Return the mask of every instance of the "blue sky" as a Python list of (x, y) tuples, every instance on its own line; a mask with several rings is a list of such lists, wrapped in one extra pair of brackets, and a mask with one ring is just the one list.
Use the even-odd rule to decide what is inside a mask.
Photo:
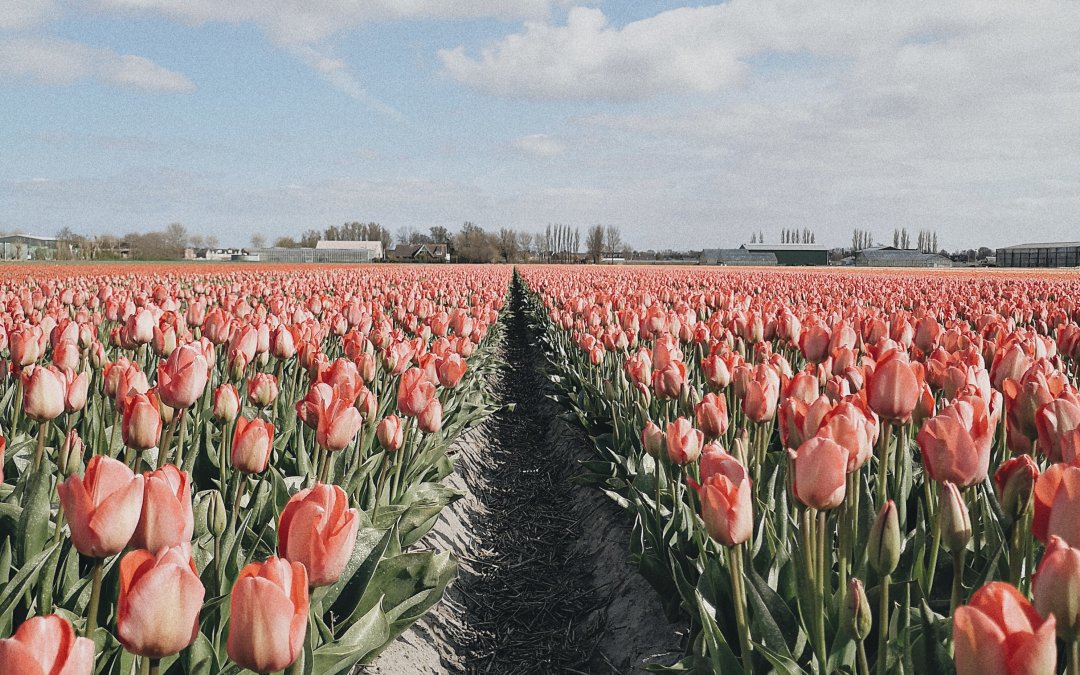
[(941, 7), (919, 4), (734, 0), (720, 5), (542, 0), (376, 1), (0, 0), (0, 230), (50, 234), (65, 226), (87, 234), (154, 229), (178, 220), (194, 233), (216, 235), (222, 243), (245, 244), (256, 231), (272, 238), (351, 220), (377, 220), (392, 230), (464, 223), (538, 231), (548, 223), (619, 225), (628, 241), (641, 248), (739, 245), (760, 229), (773, 242), (784, 227), (813, 228), (820, 243), (843, 245), (857, 226), (890, 241), (893, 228), (934, 229), (947, 248), (1075, 237), (1080, 208), (1080, 9), (1076, 2), (955, 2)]

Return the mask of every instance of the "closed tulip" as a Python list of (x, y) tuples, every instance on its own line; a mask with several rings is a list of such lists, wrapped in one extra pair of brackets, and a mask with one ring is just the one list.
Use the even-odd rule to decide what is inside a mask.
[(62, 371), (65, 386), (64, 409), (66, 413), (70, 414), (82, 410), (86, 405), (90, 382), (90, 372), (85, 372), (77, 373), (71, 369)]
[(443, 409), (440, 400), (436, 397), (431, 400), (417, 418), (417, 425), (420, 430), (425, 433), (436, 433), (441, 430), (443, 421)]
[(1063, 397), (1043, 405), (1037, 412), (1035, 416), (1039, 451), (1053, 462), (1068, 461), (1072, 458), (1063, 457), (1063, 448), (1067, 448), (1072, 454), (1072, 446), (1068, 441), (1068, 435), (1080, 427), (1080, 403), (1071, 397), (1067, 398)]
[(132, 394), (127, 397), (124, 405), (121, 432), (124, 442), (127, 447), (137, 450), (146, 450), (157, 446), (159, 441), (163, 424), (157, 398), (154, 392), (143, 394)]
[(1043, 618), (1047, 618), (1051, 615), (1055, 616), (1057, 635), (1066, 641), (1072, 641), (1080, 638), (1080, 549), (1071, 547), (1059, 537), (1052, 536), (1036, 572), (1032, 579), (1032, 592), (1035, 608)]
[(742, 400), (743, 410), (747, 418), (756, 423), (763, 423), (773, 418), (776, 412), (779, 394), (779, 376), (767, 366), (759, 365), (752, 372), (751, 376), (746, 383), (745, 394)]
[(389, 415), (378, 423), (376, 430), (376, 435), (382, 447), (389, 452), (394, 452), (401, 449), (403, 442), (403, 425), (401, 419), (395, 415)]
[(729, 422), (726, 399), (713, 393), (707, 393), (701, 402), (695, 406), (695, 416), (698, 426), (703, 432), (707, 438), (714, 439), (724, 435), (728, 428)]
[(233, 467), (247, 473), (260, 473), (266, 469), (272, 449), (273, 438), (275, 429), (273, 425), (258, 418), (250, 420), (240, 415), (237, 419), (232, 441), (231, 458)]
[(1023, 454), (1012, 458), (1003, 463), (994, 474), (994, 482), (998, 498), (1004, 513), (1014, 519), (1019, 517), (1028, 507), (1032, 499), (1035, 483), (1040, 473), (1037, 465), (1030, 455)]
[(421, 413), (436, 394), (435, 386), (428, 380), (423, 370), (419, 368), (410, 368), (402, 374), (398, 389), (397, 402), (399, 411), (405, 416), (414, 417)]
[(153, 554), (163, 549), (182, 546), (190, 544), (194, 528), (190, 476), (170, 463), (152, 472), (144, 473), (145, 483), (141, 516), (130, 545), (135, 548), (147, 549)]
[(96, 455), (89, 461), (84, 476), (72, 475), (57, 487), (60, 500), (70, 527), (70, 537), (75, 548), (83, 555), (94, 558), (104, 558), (121, 552), (131, 539), (140, 519), (144, 488), (144, 476), (136, 476), (128, 466), (107, 456)]
[(965, 548), (972, 537), (972, 527), (968, 507), (956, 485), (944, 481), (938, 511), (941, 540), (946, 550), (955, 553)]
[(282, 558), (303, 564), (308, 571), (310, 587), (319, 587), (333, 584), (339, 580), (353, 551), (359, 526), (358, 511), (349, 507), (346, 493), (338, 486), (318, 483), (311, 488), (304, 489), (292, 496), (283, 509), (279, 521), (278, 533), (279, 553)]
[(665, 400), (678, 398), (687, 380), (687, 366), (680, 360), (671, 360), (662, 368), (657, 367), (652, 374), (652, 387), (654, 395), (658, 398)]
[(267, 373), (258, 373), (248, 380), (247, 392), (249, 401), (256, 407), (264, 408), (272, 405), (278, 396), (279, 390), (278, 384), (274, 375)]
[(953, 621), (953, 635), (957, 675), (987, 675), (991, 674), (1012, 675), (1052, 675), (1055, 671), (1057, 652), (1055, 640), (1055, 618), (1051, 616), (1044, 620), (1022, 594), (1012, 585), (1002, 582), (991, 582), (976, 591), (967, 605), (956, 609)]
[(162, 548), (156, 555), (141, 549), (126, 554), (120, 561), (120, 585), (116, 624), (118, 641), (131, 653), (149, 658), (158, 659), (175, 654), (192, 644), (198, 634), (199, 622), (205, 591), (190, 555), (184, 547)]
[(188, 343), (173, 351), (169, 358), (158, 366), (157, 390), (162, 401), (171, 408), (182, 409), (192, 406), (203, 394), (209, 379), (209, 365), (201, 349), (195, 345)]
[(317, 443), (322, 447), (332, 451), (337, 451), (345, 448), (352, 442), (363, 423), (363, 419), (359, 411), (353, 406), (351, 401), (336, 399), (320, 414), (316, 435)]
[(745, 467), (732, 455), (724, 453), (710, 456), (709, 474), (697, 490), (701, 503), (701, 515), (706, 528), (712, 538), (726, 546), (738, 545), (748, 540), (753, 531), (753, 503), (751, 481)]
[(659, 458), (666, 448), (666, 442), (664, 432), (661, 428), (649, 419), (643, 428), (641, 436), (642, 446), (646, 453), (652, 457)]
[(702, 432), (694, 427), (687, 419), (680, 417), (667, 425), (665, 434), (666, 446), (669, 461), (677, 465), (682, 466), (695, 461), (700, 454), (704, 440), (704, 436)]
[(806, 506), (820, 510), (825, 510), (834, 508), (843, 502), (846, 490), (848, 452), (843, 446), (828, 438), (816, 436), (807, 440), (799, 447), (795, 457), (795, 467), (794, 490), (796, 498)]
[(923, 371), (920, 364), (911, 364), (904, 353), (895, 350), (891, 350), (882, 355), (868, 374), (866, 383), (867, 397), (870, 408), (883, 419), (898, 423), (909, 422), (918, 402), (923, 384)]
[(236, 419), (241, 407), (238, 391), (234, 385), (229, 383), (225, 383), (220, 385), (214, 390), (212, 400), (212, 409), (211, 414), (214, 419), (223, 422), (230, 422)]
[(23, 410), (26, 415), (38, 422), (44, 422), (51, 421), (64, 412), (66, 389), (66, 380), (61, 372), (51, 367), (34, 366), (23, 371), (21, 375), (23, 386)]
[(1058, 536), (1071, 546), (1080, 547), (1080, 466), (1057, 464), (1050, 467), (1040, 475), (1035, 484), (1035, 505), (1032, 532), (1040, 541), (1047, 542), (1051, 536)]
[(95, 647), (93, 641), (84, 637), (78, 637), (69, 621), (59, 615), (34, 616), (23, 622), (11, 638), (0, 639), (0, 672), (16, 675), (91, 675), (94, 670)]
[(438, 361), (436, 368), (438, 379), (441, 385), (448, 389), (452, 389), (456, 387), (464, 375), (467, 369), (467, 364), (461, 356), (455, 353), (451, 353)]
[(258, 673), (266, 673), (283, 670), (292, 664), (302, 652), (308, 621), (308, 580), (305, 565), (271, 556), (264, 562), (250, 563), (241, 570), (231, 592), (230, 607), (230, 619), (226, 649), (229, 658), (238, 665)]

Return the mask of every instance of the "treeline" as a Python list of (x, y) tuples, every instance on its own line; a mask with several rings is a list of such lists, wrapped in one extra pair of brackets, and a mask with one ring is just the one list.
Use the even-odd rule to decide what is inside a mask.
[(122, 259), (147, 260), (182, 259), (186, 247), (195, 245), (217, 247), (217, 238), (212, 236), (190, 235), (181, 223), (172, 223), (163, 230), (139, 233), (135, 232), (120, 236), (106, 234), (90, 236), (80, 235), (65, 227), (57, 233), (57, 260), (117, 260)]

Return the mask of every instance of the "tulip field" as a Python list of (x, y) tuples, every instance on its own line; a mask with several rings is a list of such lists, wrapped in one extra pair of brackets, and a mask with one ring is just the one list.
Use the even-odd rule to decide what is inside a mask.
[[(649, 670), (675, 673), (1080, 674), (1080, 275), (1055, 274), (542, 266), (11, 266), (0, 269), (0, 673), (64, 675), (155, 673), (349, 673), (368, 665), (440, 600), (458, 574), (458, 556), (423, 544), (446, 506), (461, 496), (444, 482), (455, 470), (454, 440), (508, 403), (492, 395), (491, 375), (510, 354), (502, 346), (511, 288), (546, 359), (550, 391), (588, 434), (591, 456), (574, 471), (624, 509), (631, 531), (624, 558), (653, 588), (669, 621), (687, 628), (680, 655)], [(518, 672), (551, 672), (525, 663)]]

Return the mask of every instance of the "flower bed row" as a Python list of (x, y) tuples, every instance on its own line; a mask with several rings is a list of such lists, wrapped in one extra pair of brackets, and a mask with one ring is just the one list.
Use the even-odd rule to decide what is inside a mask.
[(207, 269), (141, 269), (87, 267), (84, 274), (44, 267), (0, 281), (0, 469), (0, 636), (0, 673), (100, 673), (344, 673), (375, 655), (438, 600), (457, 568), (449, 553), (409, 550), (434, 524), (442, 508), (458, 495), (440, 483), (454, 468), (446, 449), (458, 433), (493, 410), (484, 389), (510, 272), (499, 270), (350, 268), (257, 268), (228, 273)]
[(599, 459), (586, 465), (590, 479), (636, 516), (631, 557), (664, 599), (672, 616), (684, 616), (695, 626), (687, 656), (671, 672), (1013, 673), (1080, 672), (1080, 397), (1076, 390), (1080, 348), (1080, 280), (1073, 276), (1030, 278), (1013, 275), (619, 269), (572, 270), (531, 266), (521, 270), (562, 397), (594, 439)]

